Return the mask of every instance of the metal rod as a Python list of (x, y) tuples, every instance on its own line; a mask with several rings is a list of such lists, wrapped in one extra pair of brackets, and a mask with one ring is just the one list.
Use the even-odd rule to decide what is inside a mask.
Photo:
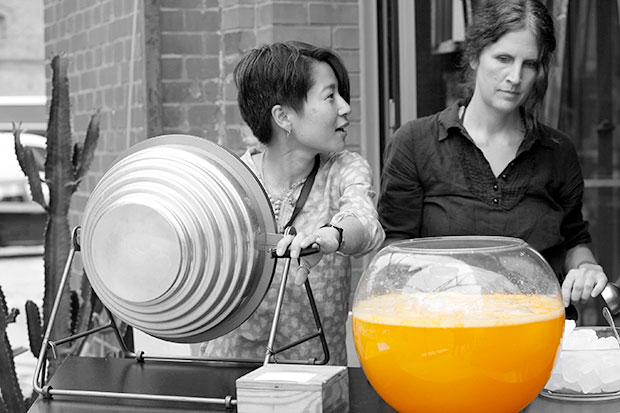
[(114, 317), (110, 310), (105, 306), (104, 307), (108, 315), (114, 333), (118, 343), (121, 347), (121, 349), (125, 355), (132, 355), (135, 353), (133, 353), (128, 350), (126, 345), (114, 320)]
[(325, 335), (323, 330), (318, 311), (314, 298), (310, 284), (309, 279), (306, 279), (306, 282), (304, 284), (312, 311), (317, 328), (325, 358), (318, 364), (327, 364), (330, 358), (328, 347)]
[(290, 257), (285, 260), (284, 268), (278, 294), (275, 311), (268, 342), (267, 345), (266, 353), (263, 365), (268, 365), (270, 357), (274, 354), (273, 349), (277, 327), (279, 321), (280, 313), (281, 308), (290, 266), (291, 259)]
[(84, 332), (73, 335), (66, 338), (54, 341), (52, 342), (56, 345), (61, 345), (71, 341), (73, 341), (89, 335), (103, 330), (108, 328), (112, 328), (112, 323), (107, 323), (107, 324), (85, 331)]
[(273, 352), (276, 354), (285, 351), (302, 343), (309, 340), (319, 336), (321, 332), (315, 332), (304, 337), (291, 343), (279, 348)]
[(33, 388), (37, 393), (42, 394), (43, 392), (43, 381), (39, 382), (39, 378), (41, 378), (41, 372), (43, 364), (43, 359), (45, 359), (47, 354), (47, 348), (50, 341), (50, 337), (61, 299), (63, 291), (67, 281), (73, 259), (75, 254), (78, 236), (79, 236), (80, 226), (74, 228), (72, 235), (72, 241), (69, 253), (55, 299), (45, 333), (33, 377)]
[(226, 404), (236, 405), (237, 401), (231, 397), (223, 398), (207, 398), (186, 396), (159, 395), (132, 393), (110, 392), (95, 391), (75, 390), (63, 390), (50, 388), (48, 391), (50, 396), (77, 396), (122, 399), (158, 401), (184, 402), (193, 403)]

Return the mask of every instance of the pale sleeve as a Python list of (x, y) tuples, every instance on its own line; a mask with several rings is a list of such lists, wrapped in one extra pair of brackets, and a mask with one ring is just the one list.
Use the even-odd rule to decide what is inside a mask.
[(338, 174), (340, 198), (338, 204), (339, 208), (337, 213), (332, 218), (330, 222), (335, 225), (345, 217), (352, 216), (359, 220), (363, 229), (363, 241), (359, 250), (354, 252), (354, 256), (362, 256), (378, 248), (382, 243), (385, 237), (383, 229), (379, 221), (374, 201), (376, 196), (373, 186), (371, 168), (367, 161), (359, 154), (352, 152), (343, 152), (339, 157), (335, 165), (338, 169)]

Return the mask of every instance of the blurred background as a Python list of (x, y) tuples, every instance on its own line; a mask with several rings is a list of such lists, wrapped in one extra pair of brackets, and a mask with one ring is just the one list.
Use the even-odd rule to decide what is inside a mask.
[[(281, 40), (301, 40), (335, 49), (344, 59), (352, 80), (352, 112), (348, 147), (369, 159), (378, 186), (383, 151), (395, 129), (407, 120), (437, 112), (459, 96), (457, 72), (467, 19), (479, 1), (470, 0), (117, 0), (0, 0), (0, 282), (10, 307), (21, 309), (28, 298), (41, 305), (43, 290), (42, 245), (46, 211), (31, 200), (26, 181), (14, 160), (12, 122), (19, 122), (28, 135), (23, 142), (32, 148), (43, 174), (47, 112), (49, 108), (51, 72), (48, 62), (57, 53), (69, 58), (69, 79), (71, 91), (72, 127), (76, 139), (83, 139), (91, 114), (101, 108), (101, 136), (93, 165), (71, 201), (70, 222), (78, 226), (90, 191), (118, 155), (137, 142), (165, 133), (186, 133), (210, 139), (239, 154), (256, 142), (240, 118), (231, 72), (237, 60), (246, 49), (260, 43)], [(571, 135), (578, 149), (586, 181), (584, 213), (591, 224), (594, 252), (613, 282), (620, 276), (620, 104), (620, 0), (546, 0), (556, 22), (558, 49), (545, 106), (545, 121)], [(23, 315), (8, 330), (22, 377), (34, 369), (28, 347)], [(579, 308), (581, 325), (604, 324), (597, 301)], [(79, 258), (71, 280), (72, 289), (80, 289), (82, 273)], [(356, 278), (364, 268), (364, 260), (357, 260)]]

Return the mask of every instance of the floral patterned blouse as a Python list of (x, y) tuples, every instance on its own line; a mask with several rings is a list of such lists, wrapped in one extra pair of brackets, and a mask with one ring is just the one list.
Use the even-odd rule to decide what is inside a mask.
[[(364, 241), (356, 256), (362, 256), (378, 248), (384, 240), (384, 232), (379, 222), (373, 199), (376, 195), (372, 187), (371, 170), (366, 160), (357, 153), (346, 151), (321, 155), (319, 169), (307, 201), (293, 223), (297, 231), (311, 232), (325, 223), (336, 224), (346, 216), (353, 216), (360, 220), (364, 229)], [(347, 365), (345, 324), (350, 306), (348, 300), (351, 288), (351, 261), (349, 256), (338, 253), (324, 255), (308, 276), (326, 337), (330, 354), (329, 364)], [(263, 301), (251, 317), (239, 327), (231, 332), (201, 345), (201, 356), (209, 358), (219, 358), (264, 359), (285, 260), (281, 259), (277, 264), (272, 283)], [(292, 278), (297, 268), (297, 261), (292, 259), (274, 346), (277, 349), (315, 332), (316, 327), (305, 289), (293, 283)], [(320, 339), (317, 337), (276, 355), (276, 359), (294, 360), (323, 359), (323, 354)], [(292, 213), (294, 204), (301, 191), (302, 185), (298, 184), (293, 190), (289, 199), (282, 202), (277, 219), (280, 233)], [(260, 153), (256, 148), (247, 151), (241, 158), (259, 178), (262, 184), (262, 173), (251, 155)]]

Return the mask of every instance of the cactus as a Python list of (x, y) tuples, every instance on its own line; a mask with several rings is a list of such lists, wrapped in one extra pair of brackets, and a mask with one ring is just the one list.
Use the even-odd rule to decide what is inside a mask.
[(0, 388), (1, 392), (0, 403), (0, 413), (5, 411), (19, 413), (27, 411), (23, 395), (20, 387), (15, 369), (13, 353), (6, 331), (8, 324), (14, 320), (7, 308), (6, 299), (0, 287)]
[[(44, 263), (43, 331), (46, 328), (70, 249), (71, 241), (68, 214), (72, 196), (81, 181), (85, 176), (93, 159), (99, 136), (100, 113), (98, 109), (90, 120), (83, 145), (72, 143), (70, 115), (69, 85), (67, 72), (68, 62), (66, 57), (57, 55), (52, 58), (51, 65), (53, 74), (52, 81), (52, 93), (47, 132), (47, 152), (45, 164), (45, 176), (49, 191), (49, 202), (44, 197), (40, 180), (32, 152), (21, 144), (19, 127), (14, 132), (16, 154), (21, 167), (29, 182), (33, 200), (43, 206), (48, 214), (45, 230)], [(54, 340), (71, 335), (72, 316), (71, 307), (71, 295), (68, 284), (62, 293), (58, 314), (50, 338)], [(33, 352), (38, 352), (40, 345), (35, 341), (41, 336), (35, 317), (36, 304), (32, 303), (27, 306), (30, 337), (35, 342), (31, 344)], [(50, 360), (48, 373), (51, 376), (59, 364), (70, 351), (63, 347), (57, 360)], [(83, 294), (90, 294), (90, 285), (84, 289)], [(79, 319), (74, 315), (73, 320)]]
[(38, 306), (33, 301), (28, 300), (25, 305), (29, 340), (31, 352), (38, 359), (42, 344), (43, 336), (42, 322)]
[[(72, 290), (69, 292), (70, 300), (70, 306), (69, 320), (70, 324), (69, 335), (73, 335), (79, 332), (92, 328), (93, 313), (97, 298), (93, 293), (85, 273), (82, 277), (81, 298), (76, 291)], [(26, 303), (26, 309), (28, 332), (31, 352), (37, 359), (41, 350), (43, 335), (43, 327), (39, 309), (35, 302), (28, 300)], [(70, 349), (67, 353), (75, 355), (79, 353), (84, 344), (84, 339), (79, 339)]]

